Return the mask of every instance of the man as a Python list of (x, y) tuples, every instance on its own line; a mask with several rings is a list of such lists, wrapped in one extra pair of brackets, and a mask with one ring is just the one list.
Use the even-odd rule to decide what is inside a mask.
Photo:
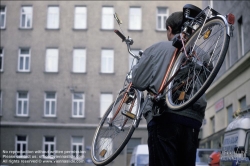
[[(143, 114), (148, 124), (147, 128), (149, 136), (148, 138), (149, 156), (149, 166), (195, 166), (196, 151), (198, 143), (198, 135), (204, 116), (206, 105), (206, 101), (203, 95), (199, 100), (190, 107), (184, 110), (174, 111), (162, 106), (163, 112), (160, 116), (155, 116), (152, 108), (155, 103), (150, 99), (145, 101), (146, 103)], [(159, 89), (168, 65), (175, 49), (172, 45), (172, 40), (176, 34), (180, 34), (183, 21), (183, 12), (176, 12), (170, 15), (166, 21), (167, 37), (169, 41), (160, 42), (153, 45), (146, 49), (137, 65), (134, 66), (132, 70), (132, 82), (135, 87), (142, 91), (146, 90), (152, 94), (156, 94)]]

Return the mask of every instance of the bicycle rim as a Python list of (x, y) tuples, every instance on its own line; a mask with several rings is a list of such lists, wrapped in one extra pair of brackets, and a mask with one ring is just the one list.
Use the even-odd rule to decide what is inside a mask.
[[(205, 92), (211, 84), (219, 71), (224, 60), (228, 47), (230, 38), (226, 32), (226, 26), (223, 20), (219, 18), (213, 18), (206, 23), (203, 28), (199, 36), (199, 32), (201, 30), (196, 31), (187, 43), (185, 48), (189, 57), (187, 59), (184, 52), (180, 52), (178, 57), (170, 73), (169, 80), (177, 71), (178, 73), (175, 77), (171, 82), (167, 88), (166, 102), (169, 108), (173, 110), (182, 110), (190, 106), (200, 98)], [(196, 39), (197, 39), (196, 45), (194, 46)]]
[(133, 125), (134, 120), (127, 117), (120, 113), (125, 110), (128, 111), (130, 110), (135, 116), (139, 108), (140, 99), (138, 93), (135, 89), (130, 89), (130, 97), (127, 101), (123, 103), (121, 109), (115, 118), (112, 123), (110, 121), (113, 117), (114, 114), (122, 101), (123, 96), (126, 95), (124, 91), (120, 93), (116, 101), (113, 102), (104, 115), (99, 124), (97, 128), (93, 139), (91, 151), (92, 161), (97, 165), (105, 165), (109, 163), (115, 159), (123, 149), (131, 137), (135, 129)]

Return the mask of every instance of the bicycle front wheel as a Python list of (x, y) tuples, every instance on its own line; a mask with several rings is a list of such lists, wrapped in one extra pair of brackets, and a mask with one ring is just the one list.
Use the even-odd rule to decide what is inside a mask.
[(224, 60), (228, 47), (230, 38), (227, 34), (226, 25), (224, 21), (221, 18), (217, 17), (207, 21), (203, 28), (201, 30), (197, 30), (194, 34), (189, 40), (185, 46), (187, 57), (184, 52), (180, 52), (176, 61), (170, 72), (169, 78), (174, 77), (167, 88), (166, 102), (169, 108), (173, 110), (181, 110), (186, 108), (190, 106), (200, 98), (205, 92), (211, 84), (219, 71)]
[[(140, 107), (140, 101), (141, 101), (139, 93), (136, 89), (131, 88), (128, 93), (124, 91), (120, 93), (116, 100), (111, 105), (106, 112), (100, 122), (97, 128), (92, 142), (91, 153), (92, 161), (97, 165), (105, 165), (109, 163), (115, 159), (123, 149), (131, 137), (135, 129), (133, 125), (136, 114)], [(129, 113), (130, 117), (126, 116), (121, 113), (125, 111)]]

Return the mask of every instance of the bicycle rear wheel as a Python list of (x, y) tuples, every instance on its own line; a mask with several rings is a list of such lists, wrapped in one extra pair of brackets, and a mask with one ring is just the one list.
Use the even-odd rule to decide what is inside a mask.
[(227, 32), (225, 22), (221, 18), (217, 17), (210, 20), (208, 20), (202, 29), (199, 35), (200, 30), (197, 30), (194, 34), (189, 40), (185, 46), (188, 57), (186, 57), (184, 52), (180, 52), (176, 61), (170, 72), (168, 79), (174, 76), (174, 78), (166, 89), (167, 92), (166, 97), (166, 102), (169, 108), (173, 110), (180, 110), (184, 109), (188, 107), (198, 100), (205, 92), (211, 84), (219, 71), (224, 60), (228, 47), (230, 39), (226, 32)]
[[(136, 89), (131, 88), (129, 92), (127, 93), (124, 91), (120, 93), (116, 101), (113, 102), (104, 115), (99, 124), (96, 130), (92, 143), (91, 153), (92, 161), (97, 165), (105, 165), (109, 163), (115, 159), (123, 149), (131, 137), (135, 129), (133, 125), (135, 118), (130, 118), (122, 114), (123, 111), (127, 111), (133, 114), (129, 115), (136, 115), (140, 107), (140, 101), (141, 101), (139, 93)], [(125, 101), (122, 104), (124, 94), (126, 97)], [(118, 109), (118, 113), (113, 120), (113, 118)], [(119, 110), (120, 104), (122, 106)]]

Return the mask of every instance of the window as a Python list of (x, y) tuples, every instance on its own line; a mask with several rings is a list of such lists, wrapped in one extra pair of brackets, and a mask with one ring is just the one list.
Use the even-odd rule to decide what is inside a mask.
[(73, 72), (78, 73), (85, 73), (86, 71), (86, 49), (74, 49), (73, 54)]
[(72, 154), (73, 158), (78, 158), (76, 159), (82, 158), (84, 157), (83, 150), (84, 144), (83, 137), (77, 136), (73, 136), (72, 138), (71, 147), (71, 151), (73, 152)]
[(46, 66), (45, 68), (46, 72), (58, 72), (58, 49), (47, 49), (46, 52)]
[(27, 148), (28, 142), (27, 144), (28, 140), (27, 142), (27, 136), (16, 136), (16, 148), (15, 146), (16, 153), (16, 157), (27, 157)]
[(73, 96), (72, 111), (72, 116), (75, 117), (84, 117), (85, 103), (85, 97), (84, 93), (74, 93)]
[(6, 6), (0, 6), (0, 29), (4, 29), (6, 26)]
[[(132, 66), (136, 64), (138, 60), (131, 55), (129, 53), (129, 70), (130, 70)], [(139, 51), (141, 50), (137, 49), (139, 50), (131, 50), (135, 55), (139, 55)]]
[(21, 7), (21, 18), (20, 27), (23, 28), (31, 28), (32, 26), (32, 16), (33, 8), (30, 6), (25, 6)]
[(158, 7), (157, 10), (157, 25), (156, 29), (159, 30), (165, 31), (166, 30), (165, 23), (168, 16), (168, 9), (165, 7)]
[(51, 6), (49, 7), (48, 8), (47, 24), (47, 28), (50, 29), (58, 29), (59, 27), (59, 7), (55, 6)]
[(238, 21), (238, 38), (239, 48), (238, 46), (239, 54), (239, 58), (244, 55), (244, 31), (243, 24), (243, 20), (242, 15)]
[(86, 7), (82, 7), (78, 6), (79, 7), (75, 7), (75, 15), (74, 28), (77, 29), (86, 29), (87, 27), (87, 9)]
[(44, 105), (45, 103), (44, 115), (47, 116), (55, 117), (56, 115), (56, 93), (54, 92), (46, 92), (45, 95), (45, 101)]
[(215, 133), (215, 120), (214, 116), (210, 118), (211, 126), (212, 133)]
[(247, 106), (246, 101), (246, 96), (245, 96), (240, 99), (239, 100), (239, 108), (240, 106), (239, 110), (243, 111)]
[(55, 156), (55, 137), (51, 136), (45, 136), (43, 140), (43, 152), (44, 150), (43, 157), (46, 158), (54, 158)]
[[(112, 94), (102, 93), (100, 97), (100, 117), (104, 117), (102, 116), (104, 115), (108, 108), (111, 104), (113, 100), (113, 96)], [(113, 115), (111, 114), (108, 116), (110, 117)]]
[(102, 29), (113, 29), (114, 27), (114, 18), (113, 13), (114, 15), (114, 11), (113, 7), (102, 7)]
[(227, 107), (227, 124), (231, 123), (233, 120), (233, 106), (231, 105)]
[(141, 30), (141, 17), (142, 13), (141, 12), (141, 8), (139, 7), (130, 7), (129, 14), (129, 29), (132, 30)]
[(17, 107), (16, 114), (19, 116), (28, 116), (28, 107), (29, 101), (28, 96), (28, 92), (18, 92), (17, 95)]
[(30, 70), (30, 49), (28, 48), (23, 48), (19, 49), (19, 56), (18, 61), (19, 59), (18, 66), (18, 71), (21, 72), (29, 72)]
[(101, 72), (104, 73), (113, 73), (114, 71), (114, 52), (115, 51), (106, 49), (102, 50), (101, 65)]
[(4, 71), (3, 70), (4, 60), (4, 52), (3, 48), (0, 48), (0, 72)]

